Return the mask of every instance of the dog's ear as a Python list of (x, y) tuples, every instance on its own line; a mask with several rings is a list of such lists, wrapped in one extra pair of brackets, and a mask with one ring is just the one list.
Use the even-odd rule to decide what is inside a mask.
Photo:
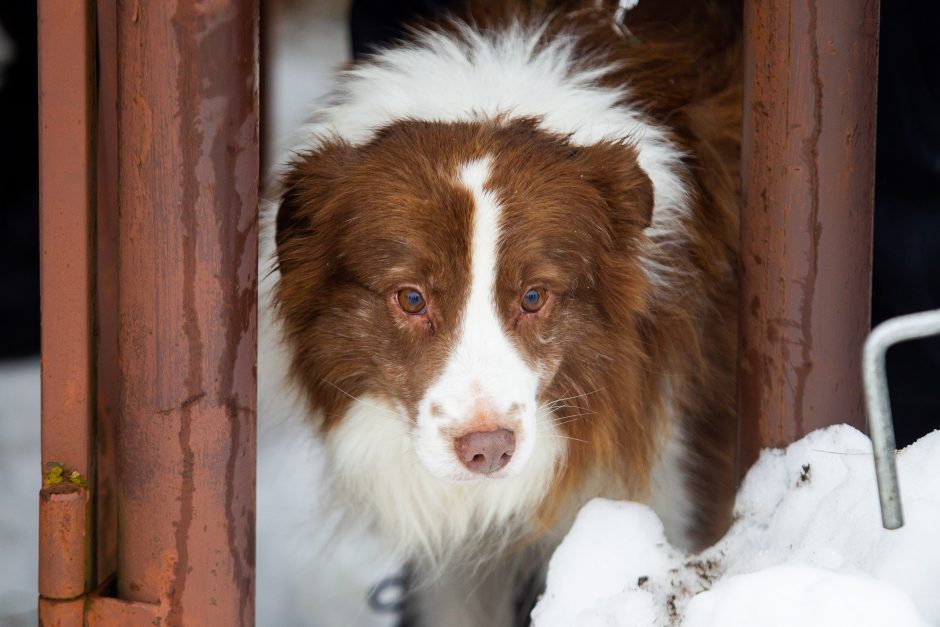
[(650, 178), (638, 164), (636, 150), (632, 146), (616, 142), (603, 142), (577, 149), (576, 159), (580, 159), (581, 176), (595, 186), (606, 204), (612, 246), (598, 255), (599, 279), (604, 288), (599, 291), (601, 309), (614, 324), (629, 320), (634, 313), (645, 309), (647, 305), (646, 279), (638, 261), (644, 247), (643, 230), (651, 225), (654, 202), (653, 186)]
[(603, 142), (580, 148), (573, 150), (572, 157), (580, 162), (586, 177), (600, 190), (611, 210), (611, 214), (618, 226), (629, 228), (645, 228), (651, 225), (654, 200), (652, 183), (649, 177), (638, 165), (636, 150), (631, 146), (617, 142)]
[(281, 179), (281, 195), (277, 211), (275, 240), (279, 270), (282, 275), (307, 262), (319, 263), (325, 261), (318, 252), (325, 253), (327, 244), (334, 239), (328, 231), (336, 222), (338, 208), (337, 189), (349, 174), (349, 169), (355, 158), (355, 150), (346, 142), (335, 140), (326, 142), (317, 149), (298, 155)]

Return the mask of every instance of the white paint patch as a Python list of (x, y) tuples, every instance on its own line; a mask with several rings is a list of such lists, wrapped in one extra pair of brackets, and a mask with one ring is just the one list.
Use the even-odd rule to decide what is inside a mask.
[(629, 85), (615, 88), (601, 86), (598, 81), (616, 67), (589, 67), (575, 53), (575, 38), (563, 35), (538, 48), (545, 26), (528, 27), (515, 23), (500, 31), (480, 32), (465, 24), (458, 25), (455, 33), (423, 31), (413, 44), (381, 51), (369, 61), (342, 73), (328, 105), (314, 114), (310, 123), (300, 129), (301, 149), (313, 149), (326, 137), (339, 137), (357, 146), (370, 140), (378, 129), (400, 120), (409, 119), (444, 122), (479, 121), (533, 117), (540, 119), (540, 126), (547, 131), (569, 136), (575, 145), (589, 145), (604, 141), (624, 142), (636, 147), (638, 164), (651, 180), (654, 192), (653, 222), (646, 232), (654, 244), (644, 257), (644, 270), (657, 287), (677, 286), (684, 281), (670, 262), (670, 250), (685, 243), (685, 225), (689, 211), (689, 193), (683, 179), (686, 170), (682, 153), (670, 140), (665, 130), (646, 117), (639, 106), (631, 105)]
[(472, 431), (472, 422), (484, 413), (493, 423), (492, 428), (504, 427), (514, 431), (515, 449), (509, 464), (488, 476), (497, 479), (516, 475), (524, 468), (535, 447), (537, 398), (539, 378), (536, 369), (526, 362), (506, 335), (495, 306), (494, 284), (497, 271), (500, 207), (495, 194), (485, 188), (489, 173), (489, 158), (465, 164), (460, 171), (459, 180), (473, 195), (473, 230), (471, 238), (471, 282), (468, 299), (464, 308), (457, 341), (438, 379), (431, 384), (419, 404), (416, 420), (415, 449), (418, 458), (430, 473), (442, 479), (457, 481), (476, 481), (484, 478), (464, 467), (456, 455), (452, 438), (455, 433), (463, 434)]

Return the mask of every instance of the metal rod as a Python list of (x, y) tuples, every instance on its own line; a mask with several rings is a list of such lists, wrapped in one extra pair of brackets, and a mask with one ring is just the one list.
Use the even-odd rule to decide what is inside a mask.
[(62, 2), (39, 2), (39, 63), (40, 169), (39, 176), (42, 322), (42, 461), (58, 462), (88, 478), (92, 475), (91, 448), (94, 405), (93, 348), (93, 222), (94, 174), (92, 144), (94, 124), (94, 31), (91, 6), (86, 0), (70, 0)]
[[(95, 110), (94, 13), (90, 0), (67, 0), (38, 3), (39, 104), (41, 285), (42, 315), (41, 463), (36, 472), (53, 461), (94, 488), (95, 468), (92, 445), (95, 395), (93, 286), (94, 282), (94, 192), (93, 135)], [(90, 490), (77, 484), (43, 486), (39, 496), (39, 612), (44, 624), (80, 624), (71, 620), (82, 615), (81, 596), (94, 585), (94, 559), (90, 550), (90, 536), (95, 532)]]
[(742, 151), (743, 205), (741, 224), (741, 282), (739, 359), (740, 477), (752, 465), (762, 448), (785, 445), (820, 427), (843, 421), (864, 429), (863, 391), (858, 375), (862, 346), (869, 329), (878, 25), (878, 1), (796, 2), (785, 0), (752, 0), (744, 3), (745, 27), (744, 118)]
[(904, 525), (896, 464), (896, 448), (886, 371), (885, 355), (890, 347), (901, 342), (940, 334), (940, 310), (936, 310), (892, 318), (879, 324), (870, 334), (864, 345), (862, 377), (864, 383), (870, 435), (873, 446), (876, 473), (883, 524), (886, 529), (896, 529)]

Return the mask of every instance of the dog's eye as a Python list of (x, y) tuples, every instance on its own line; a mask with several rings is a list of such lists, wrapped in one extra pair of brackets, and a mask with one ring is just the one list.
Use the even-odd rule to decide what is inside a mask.
[(545, 302), (544, 291), (540, 288), (530, 288), (523, 296), (521, 304), (521, 308), (524, 312), (533, 313), (541, 309)]
[(398, 302), (402, 310), (409, 315), (418, 315), (426, 313), (427, 309), (426, 303), (422, 294), (418, 291), (412, 288), (406, 288), (399, 291), (397, 295)]

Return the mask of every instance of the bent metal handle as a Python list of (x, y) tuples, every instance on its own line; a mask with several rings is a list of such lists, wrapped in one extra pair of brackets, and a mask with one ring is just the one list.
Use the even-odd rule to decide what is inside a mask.
[(896, 449), (885, 364), (885, 354), (890, 347), (903, 341), (940, 334), (940, 309), (890, 319), (877, 326), (868, 337), (863, 348), (862, 372), (870, 434), (873, 445), (875, 466), (883, 523), (885, 529), (897, 529), (904, 525), (895, 457)]

